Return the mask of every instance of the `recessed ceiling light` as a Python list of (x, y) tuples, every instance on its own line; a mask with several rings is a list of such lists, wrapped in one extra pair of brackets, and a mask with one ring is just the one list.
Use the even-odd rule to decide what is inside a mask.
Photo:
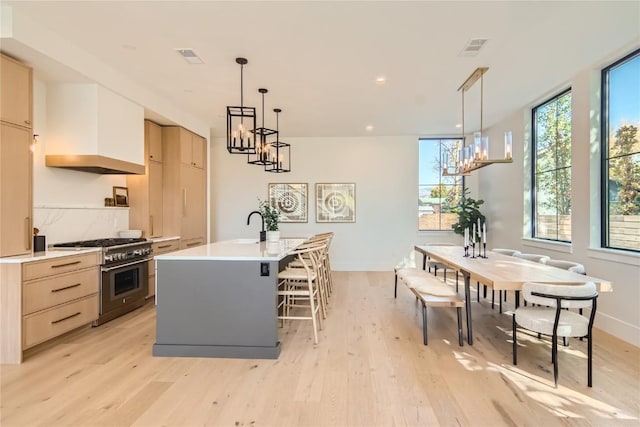
[(375, 81), (376, 85), (384, 85), (386, 82), (386, 78), (383, 76), (378, 76)]
[(373, 130), (373, 126), (371, 125), (367, 125), (365, 128), (366, 131), (371, 132)]
[(460, 123), (458, 123), (454, 126), (457, 128), (461, 128), (462, 126), (462, 124)]
[(202, 59), (195, 53), (193, 49), (189, 48), (176, 48), (175, 50), (190, 64), (202, 64), (204, 63)]

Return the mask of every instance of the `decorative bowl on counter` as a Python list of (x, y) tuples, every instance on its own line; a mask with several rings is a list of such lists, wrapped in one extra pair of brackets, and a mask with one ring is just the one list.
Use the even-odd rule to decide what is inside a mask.
[(142, 235), (142, 230), (124, 230), (118, 232), (119, 237), (124, 238), (140, 238)]

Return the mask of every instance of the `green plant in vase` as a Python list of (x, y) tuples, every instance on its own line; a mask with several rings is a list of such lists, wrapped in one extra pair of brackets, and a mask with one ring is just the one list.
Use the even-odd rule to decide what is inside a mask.
[(279, 210), (275, 207), (271, 205), (268, 201), (259, 199), (259, 210), (262, 216), (264, 221), (267, 234), (267, 240), (272, 241), (279, 241)]
[[(485, 202), (482, 200), (476, 200), (468, 196), (469, 190), (465, 188), (459, 203), (452, 211), (458, 214), (458, 222), (453, 224), (452, 228), (455, 233), (464, 236), (465, 232), (465, 229), (469, 229), (469, 233), (471, 234), (475, 224), (477, 226), (479, 219), (481, 224), (485, 224), (485, 216), (481, 213), (479, 207)], [(476, 241), (480, 241), (481, 234), (481, 230), (477, 229), (476, 232)]]

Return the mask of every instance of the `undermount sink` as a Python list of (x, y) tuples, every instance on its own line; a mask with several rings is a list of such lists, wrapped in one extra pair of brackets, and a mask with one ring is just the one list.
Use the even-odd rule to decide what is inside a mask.
[(257, 239), (244, 238), (240, 238), (238, 239), (234, 239), (230, 241), (231, 243), (240, 244), (255, 244), (259, 243)]

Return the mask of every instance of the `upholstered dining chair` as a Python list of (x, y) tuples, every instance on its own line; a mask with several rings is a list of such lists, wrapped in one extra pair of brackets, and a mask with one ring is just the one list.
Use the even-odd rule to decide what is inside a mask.
[(494, 252), (510, 256), (513, 256), (517, 254), (521, 254), (521, 251), (512, 249), (502, 248), (494, 248), (490, 251)]
[[(552, 359), (554, 374), (554, 386), (557, 387), (558, 375), (558, 347), (557, 342), (559, 337), (585, 337), (588, 341), (587, 371), (588, 381), (588, 386), (592, 388), (592, 329), (596, 312), (598, 295), (595, 284), (590, 282), (580, 285), (558, 285), (539, 283), (525, 283), (522, 289), (525, 300), (539, 306), (518, 307), (515, 311), (512, 319), (513, 341), (513, 364), (517, 366), (517, 329), (521, 328), (552, 337)], [(586, 317), (562, 308), (591, 308), (590, 315)]]
[(517, 253), (512, 255), (512, 256), (530, 261), (540, 263), (544, 263), (549, 260), (550, 260), (550, 257), (545, 255), (528, 253)]
[(584, 265), (576, 262), (561, 260), (549, 259), (544, 262), (544, 264), (574, 272), (580, 274), (586, 275), (586, 271)]

